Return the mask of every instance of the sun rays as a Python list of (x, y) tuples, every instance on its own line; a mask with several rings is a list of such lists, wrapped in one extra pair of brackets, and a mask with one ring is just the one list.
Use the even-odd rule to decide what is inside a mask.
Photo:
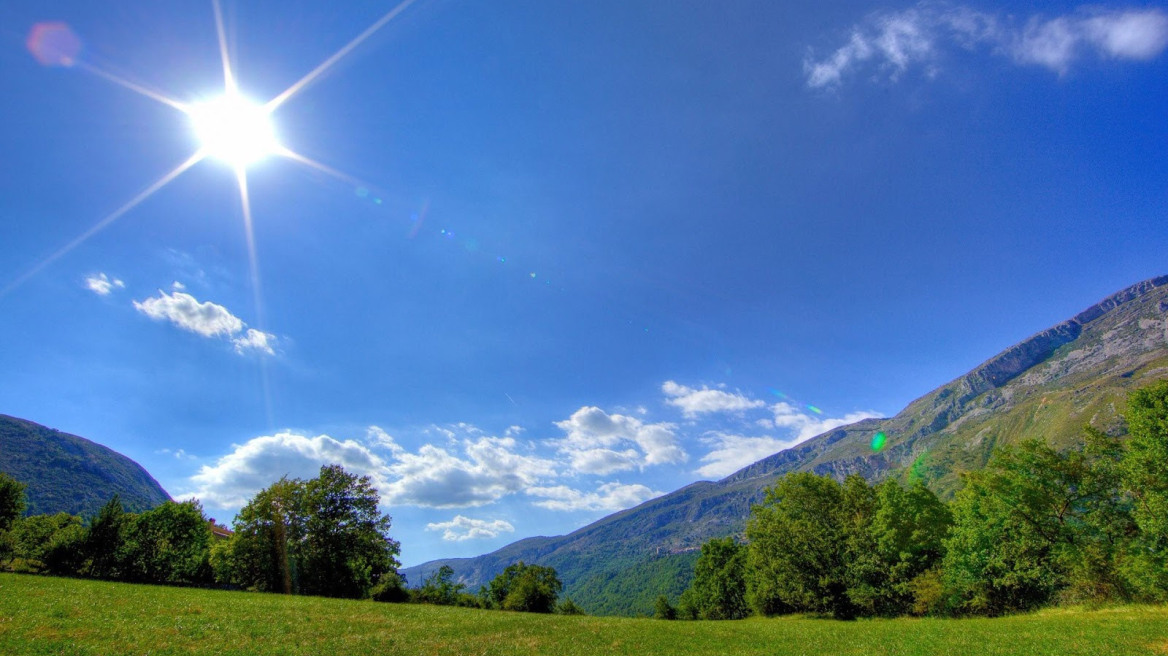
[(246, 170), (269, 156), (278, 156), (307, 166), (347, 182), (358, 182), (352, 177), (300, 154), (279, 141), (272, 116), (275, 111), (322, 76), (362, 43), (408, 8), (415, 0), (404, 0), (289, 87), (264, 103), (253, 102), (240, 92), (228, 47), (220, 0), (212, 0), (220, 58), (222, 63), (224, 80), (223, 95), (197, 103), (185, 103), (75, 58), (73, 52), (63, 52), (49, 63), (73, 66), (185, 114), (202, 143), (187, 159), (124, 204), (0, 289), (1, 299), (98, 233), (111, 225), (189, 169), (206, 159), (216, 159), (231, 167), (238, 186), (257, 324), (263, 330), (263, 307), (252, 212)]

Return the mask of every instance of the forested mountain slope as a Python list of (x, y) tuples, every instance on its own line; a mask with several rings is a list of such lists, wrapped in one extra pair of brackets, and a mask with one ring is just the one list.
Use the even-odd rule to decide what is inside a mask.
[(658, 593), (677, 597), (688, 583), (696, 550), (708, 538), (742, 533), (751, 505), (762, 498), (763, 490), (779, 476), (791, 471), (809, 471), (841, 478), (855, 472), (872, 481), (891, 476), (922, 480), (943, 496), (951, 495), (960, 483), (959, 473), (983, 467), (995, 446), (1038, 436), (1057, 446), (1070, 447), (1080, 442), (1086, 424), (1114, 434), (1124, 430), (1119, 412), (1128, 390), (1168, 376), (1168, 275), (1137, 284), (1107, 298), (1070, 319), (1005, 350), (967, 374), (919, 398), (891, 419), (870, 419), (824, 433), (796, 447), (777, 453), (716, 482), (699, 482), (602, 519), (565, 536), (528, 538), (476, 558), (433, 561), (404, 571), (413, 585), (444, 563), (454, 568), (456, 577), (474, 589), (517, 560), (556, 567), (565, 583), (565, 593), (591, 613), (648, 614)]
[(133, 511), (150, 509), (171, 498), (152, 476), (136, 462), (106, 447), (80, 437), (55, 430), (26, 420), (0, 414), (0, 470), (25, 484), (29, 514), (48, 514), (63, 512), (85, 516), (94, 515), (114, 494), (118, 494), (126, 508)]

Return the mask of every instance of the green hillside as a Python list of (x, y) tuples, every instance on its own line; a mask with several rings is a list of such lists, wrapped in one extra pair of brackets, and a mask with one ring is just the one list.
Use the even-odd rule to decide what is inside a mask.
[[(565, 593), (591, 613), (649, 614), (657, 594), (677, 595), (687, 584), (694, 550), (711, 537), (742, 534), (750, 507), (781, 474), (804, 470), (841, 479), (855, 472), (874, 482), (890, 476), (923, 480), (945, 498), (959, 487), (961, 472), (983, 468), (995, 446), (1038, 436), (1059, 447), (1072, 448), (1081, 443), (1084, 426), (1090, 425), (1113, 434), (1122, 434), (1123, 424), (1119, 411), (1129, 390), (1168, 377), (1168, 279), (1167, 275), (1131, 286), (1064, 322), (1003, 351), (969, 373), (921, 397), (892, 418), (867, 420), (837, 429), (765, 458), (718, 482), (700, 482), (600, 520), (565, 536), (530, 538), (476, 558), (436, 561), (404, 570), (414, 584), (444, 563), (453, 567), (457, 577), (474, 589), (516, 560), (555, 566), (565, 582)], [(873, 450), (873, 437), (883, 432), (883, 447)]]
[(50, 514), (60, 512), (89, 516), (94, 514), (115, 494), (120, 495), (122, 503), (131, 511), (152, 508), (170, 498), (164, 489), (136, 462), (108, 448), (83, 438), (58, 431), (26, 420), (0, 415), (0, 470), (27, 485), (28, 514)]

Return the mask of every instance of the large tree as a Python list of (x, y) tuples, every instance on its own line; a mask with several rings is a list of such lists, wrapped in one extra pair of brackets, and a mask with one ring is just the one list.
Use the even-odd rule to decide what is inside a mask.
[(19, 518), (26, 508), (25, 485), (7, 474), (0, 472), (0, 531), (5, 531)]
[(1130, 434), (1127, 451), (1121, 464), (1123, 486), (1134, 501), (1132, 515), (1140, 534), (1133, 544), (1133, 552), (1125, 566), (1128, 579), (1141, 597), (1162, 601), (1168, 600), (1168, 380), (1134, 391), (1129, 396), (1126, 417)]
[[(790, 612), (832, 613), (838, 617), (852, 617), (855, 609), (847, 594), (847, 539), (849, 528), (859, 522), (858, 509), (849, 510), (845, 505), (845, 488), (833, 479), (801, 472), (786, 475), (766, 491), (763, 502), (753, 507), (746, 531), (748, 541), (747, 572), (748, 599), (758, 613), (768, 615)], [(853, 502), (866, 501), (862, 495), (852, 494)], [(850, 483), (854, 492), (856, 484)]]
[(369, 479), (351, 474), (336, 464), (321, 467), (319, 476), (308, 481), (283, 478), (259, 493), (241, 510), (234, 523), (234, 535), (230, 540), (216, 547), (213, 559), (217, 577), (222, 581), (250, 589), (340, 597), (365, 597), (385, 577), (397, 575), (399, 544), (388, 536), (391, 518), (378, 511), (379, 498)]
[(152, 509), (128, 518), (124, 533), (124, 577), (134, 581), (152, 583), (181, 584), (205, 584), (212, 580), (209, 561), (211, 534), (210, 524), (197, 500), (180, 502), (168, 501)]
[(1131, 528), (1125, 501), (1120, 495), (1116, 467), (1121, 450), (1115, 441), (1095, 431), (1088, 431), (1087, 447), (1060, 453), (1037, 439), (997, 450), (985, 470), (970, 473), (953, 506), (955, 523), (951, 537), (946, 541), (945, 578), (960, 610), (991, 615), (1037, 607), (1050, 602), (1060, 593), (1071, 598), (1111, 598), (1124, 596), (1123, 584), (1115, 569), (1116, 558)]
[(711, 539), (701, 546), (701, 554), (695, 564), (694, 579), (689, 590), (685, 591), (686, 616), (697, 619), (740, 619), (748, 616), (751, 611), (746, 599), (746, 546), (739, 543), (732, 537)]
[(554, 568), (536, 565), (527, 565), (522, 560), (507, 567), (489, 583), (486, 595), (492, 608), (529, 612), (550, 613), (554, 611), (559, 593), (562, 589), (562, 584)]

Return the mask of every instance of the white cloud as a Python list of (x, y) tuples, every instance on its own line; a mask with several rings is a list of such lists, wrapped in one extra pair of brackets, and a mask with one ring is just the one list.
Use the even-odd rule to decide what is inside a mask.
[(874, 14), (851, 30), (847, 42), (827, 57), (817, 60), (810, 57), (803, 63), (808, 85), (812, 87), (827, 87), (839, 84), (845, 74), (865, 63), (871, 63), (894, 80), (914, 65), (924, 67), (929, 76), (936, 73), (943, 53), (953, 46), (968, 50), (981, 46), (994, 54), (1011, 58), (1017, 63), (1043, 66), (1061, 74), (1066, 73), (1075, 61), (1086, 56), (1114, 59), (1149, 60), (1160, 55), (1168, 45), (1168, 14), (1159, 9), (1102, 9), (1082, 8), (1070, 14), (1054, 17), (1032, 16), (1020, 26), (1011, 18), (946, 3), (924, 2), (907, 10)]
[(482, 506), (556, 476), (556, 462), (532, 455), (517, 454), (514, 438), (481, 437), (473, 440), (462, 440), (453, 447), (462, 451), (461, 455), (431, 444), (424, 445), (415, 453), (400, 451), (394, 454), (394, 462), (385, 469), (391, 481), (382, 491), (383, 500), (387, 503), (443, 508)]
[(700, 459), (704, 465), (695, 471), (698, 475), (709, 478), (720, 479), (773, 454), (797, 444), (796, 440), (775, 438), (770, 436), (751, 437), (722, 433), (713, 433), (704, 440), (715, 448)]
[(559, 450), (569, 458), (573, 471), (591, 474), (604, 474), (662, 464), (673, 464), (685, 462), (689, 456), (679, 444), (672, 424), (664, 423), (646, 424), (637, 418), (616, 414), (609, 414), (596, 407), (586, 406), (579, 409), (567, 420), (556, 422), (556, 426), (565, 431), (568, 435), (558, 442)]
[(172, 450), (168, 448), (165, 448), (154, 451), (155, 454), (171, 455), (177, 459), (187, 459), (194, 460), (198, 459), (196, 456), (186, 453), (184, 449)]
[(274, 435), (254, 438), (241, 445), (235, 445), (232, 452), (220, 458), (212, 465), (204, 465), (191, 479), (196, 489), (185, 496), (194, 496), (209, 505), (225, 508), (242, 507), (259, 491), (269, 486), (283, 476), (291, 478), (314, 478), (322, 465), (340, 463), (347, 471), (361, 475), (369, 475), (379, 489), (386, 473), (386, 462), (362, 444), (351, 440), (340, 441), (326, 435), (311, 437), (285, 432)]
[(545, 499), (534, 504), (552, 510), (575, 511), (619, 511), (639, 504), (663, 493), (639, 484), (625, 485), (618, 482), (610, 482), (602, 485), (594, 492), (587, 493), (562, 485), (550, 487), (533, 487), (526, 490), (527, 495)]
[(668, 398), (666, 403), (681, 409), (684, 415), (691, 418), (700, 414), (718, 412), (741, 412), (745, 410), (764, 407), (765, 403), (760, 400), (751, 399), (739, 393), (732, 393), (717, 389), (711, 389), (705, 386), (700, 389), (691, 388), (669, 380), (662, 385), (662, 391)]
[(338, 440), (326, 435), (311, 437), (288, 432), (254, 438), (241, 445), (235, 445), (232, 452), (203, 467), (190, 479), (195, 489), (186, 496), (194, 496), (213, 506), (228, 508), (242, 506), (257, 492), (286, 475), (293, 478), (312, 478), (323, 464), (340, 464), (350, 472), (371, 477), (384, 505), (410, 505), (439, 508), (480, 506), (551, 480), (558, 475), (553, 461), (516, 452), (516, 442), (511, 438), (482, 437), (458, 441), (450, 450), (427, 443), (411, 454), (379, 427), (369, 427), (365, 441)]
[(474, 539), (487, 539), (494, 538), (501, 534), (514, 532), (514, 526), (505, 520), (489, 520), (473, 519), (457, 514), (452, 520), (446, 522), (432, 523), (427, 524), (425, 530), (430, 531), (443, 531), (442, 539), (446, 541), (462, 541)]
[(152, 319), (167, 321), (184, 330), (209, 338), (226, 338), (231, 342), (237, 353), (258, 352), (274, 356), (273, 344), (276, 338), (271, 334), (250, 328), (223, 306), (209, 301), (201, 302), (191, 295), (181, 291), (177, 283), (172, 294), (159, 290), (158, 296), (132, 302), (135, 309)]
[(116, 278), (109, 278), (104, 272), (89, 276), (85, 280), (85, 284), (86, 288), (101, 296), (106, 296), (110, 294), (114, 288), (125, 288), (125, 282)]
[(779, 429), (787, 429), (795, 434), (789, 444), (794, 445), (833, 429), (869, 418), (880, 417), (879, 413), (864, 411), (853, 412), (841, 417), (836, 418), (809, 414), (786, 402), (778, 402), (770, 408), (774, 414), (773, 424)]
[(243, 336), (232, 338), (232, 343), (238, 353), (243, 354), (249, 351), (256, 351), (270, 355), (275, 354), (272, 344), (275, 340), (275, 336), (271, 334), (253, 329), (248, 328)]

